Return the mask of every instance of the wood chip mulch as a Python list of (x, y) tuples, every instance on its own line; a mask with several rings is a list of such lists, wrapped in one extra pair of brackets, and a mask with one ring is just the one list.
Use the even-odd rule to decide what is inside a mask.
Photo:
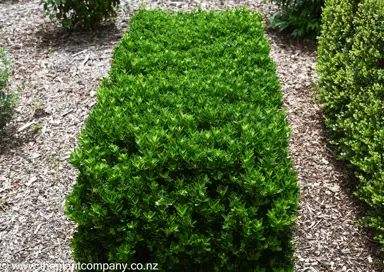
[[(54, 26), (45, 18), (38, 0), (1, 0), (0, 5), (0, 46), (8, 49), (13, 61), (14, 74), (11, 79), (14, 87), (19, 86), (21, 90), (19, 102), (14, 120), (0, 136), (0, 262), (24, 262), (71, 263), (69, 244), (75, 225), (67, 220), (63, 210), (63, 202), (75, 181), (76, 172), (68, 163), (69, 155), (77, 144), (78, 135), (92, 107), (96, 102), (97, 88), (101, 78), (107, 75), (114, 46), (118, 43), (126, 29), (129, 16), (140, 7), (141, 0), (124, 0), (115, 25), (107, 24), (97, 33), (57, 34)], [(362, 206), (353, 195), (355, 181), (350, 173), (342, 163), (335, 161), (332, 149), (327, 145), (321, 110), (315, 100), (315, 95), (311, 90), (317, 78), (314, 69), (316, 60), (314, 44), (290, 38), (269, 30), (267, 35), (271, 43), (271, 56), (277, 65), (289, 120), (293, 133), (290, 150), (301, 188), (300, 211), (298, 215), (295, 233), (296, 250), (295, 271), (346, 271), (355, 272), (384, 271), (376, 264), (378, 257), (378, 247), (366, 231), (356, 226), (357, 220), (364, 215)], [(200, 2), (203, 9), (213, 8), (218, 9), (246, 5), (263, 13), (268, 17), (276, 8), (259, 0), (178, 1), (147, 1), (147, 8), (158, 7), (171, 10), (191, 10)]]
[(315, 82), (318, 77), (314, 71), (316, 62), (315, 47), (313, 43), (292, 39), (271, 31), (268, 34), (272, 47), (271, 56), (277, 64), (284, 97), (284, 105), (288, 112), (288, 118), (293, 134), (290, 144), (290, 151), (301, 189), (300, 211), (297, 220), (295, 235), (296, 248), (295, 252), (296, 258), (295, 271), (348, 271), (353, 272), (384, 271), (375, 262), (379, 262), (377, 245), (372, 241), (372, 236), (366, 230), (357, 227), (357, 222), (364, 214), (364, 207), (353, 195), (356, 182), (351, 172), (346, 167), (344, 163), (335, 160), (334, 150), (327, 144), (322, 112), (317, 102), (314, 87)]

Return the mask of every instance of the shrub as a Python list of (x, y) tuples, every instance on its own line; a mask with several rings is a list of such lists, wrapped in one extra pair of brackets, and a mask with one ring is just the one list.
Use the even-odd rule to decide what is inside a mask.
[(109, 78), (103, 80), (98, 93), (98, 102), (91, 114), (81, 135), (81, 142), (71, 157), (71, 162), (79, 171), (77, 181), (66, 202), (66, 214), (79, 225), (72, 241), (75, 260), (79, 262), (157, 262), (161, 271), (292, 271), (291, 229), (298, 203), (298, 185), (288, 154), (289, 127), (282, 111), (282, 96), (274, 64), (268, 56), (270, 48), (263, 32), (261, 15), (244, 8), (219, 12), (170, 13), (159, 10), (141, 10), (132, 18), (130, 30), (116, 48)]
[(366, 219), (370, 226), (377, 230), (377, 240), (384, 246), (384, 162), (383, 158), (384, 150), (384, 26), (384, 6), (383, 2), (372, 0), (353, 1), (337, 0), (327, 0), (323, 18), (323, 27), (322, 34), (319, 40), (319, 49), (318, 70), (321, 75), (320, 84), (320, 98), (323, 100), (326, 118), (326, 123), (333, 133), (332, 143), (338, 148), (340, 158), (346, 160), (355, 170), (356, 175), (360, 181), (356, 194), (371, 207), (369, 215)]
[(326, 124), (330, 127), (333, 132), (333, 136), (340, 137), (344, 134), (343, 129), (339, 127), (340, 122), (344, 119), (345, 109), (350, 101), (349, 93), (353, 86), (345, 86), (351, 82), (345, 80), (350, 77), (350, 69), (347, 68), (347, 63), (350, 62), (353, 39), (354, 34), (353, 21), (357, 7), (357, 3), (351, 1), (329, 0), (326, 4), (323, 15), (322, 34), (319, 39), (317, 71), (321, 76), (319, 83), (321, 90), (320, 97), (324, 103), (323, 107), (325, 115)]
[(116, 13), (114, 9), (120, 2), (120, 0), (46, 0), (40, 0), (40, 2), (43, 6), (46, 14), (51, 19), (57, 19), (61, 24), (64, 29), (73, 29), (88, 30), (95, 29), (104, 20), (114, 17)]
[(16, 94), (9, 92), (8, 87), (8, 80), (11, 73), (11, 67), (9, 59), (6, 51), (0, 48), (0, 130), (4, 128), (6, 124), (10, 121), (13, 115), (15, 107), (16, 101)]
[(270, 0), (276, 3), (281, 10), (281, 11), (277, 13), (271, 18), (270, 22), (272, 26), (277, 28), (281, 31), (287, 31), (291, 32), (292, 36), (298, 36), (313, 39), (317, 37), (320, 33), (321, 16), (322, 8), (324, 5), (324, 0)]

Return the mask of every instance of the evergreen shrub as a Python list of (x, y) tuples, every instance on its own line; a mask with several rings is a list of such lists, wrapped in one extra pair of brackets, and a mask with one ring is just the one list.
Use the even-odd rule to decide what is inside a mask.
[(51, 19), (58, 19), (63, 29), (82, 30), (92, 30), (99, 26), (102, 21), (114, 17), (116, 14), (115, 9), (119, 4), (121, 0), (40, 0), (40, 5), (43, 5), (46, 15)]
[(270, 48), (264, 33), (261, 15), (244, 8), (217, 12), (194, 11), (190, 13), (140, 10), (132, 19), (129, 31), (115, 49), (113, 62), (108, 79), (103, 80), (98, 93), (98, 103), (90, 114), (79, 145), (71, 156), (71, 162), (79, 171), (77, 181), (66, 202), (66, 214), (79, 225), (72, 241), (75, 260), (79, 262), (158, 263), (161, 271), (292, 271), (292, 227), (298, 206), (298, 184), (288, 156), (288, 143), (290, 132), (285, 113), (281, 111), (282, 95), (274, 64), (269, 57)]
[(14, 113), (17, 98), (16, 94), (9, 91), (8, 85), (9, 77), (11, 74), (11, 64), (6, 50), (1, 48), (0, 49), (0, 130), (4, 128), (6, 124), (10, 121)]
[(346, 160), (354, 169), (359, 181), (358, 189), (356, 194), (369, 205), (371, 209), (365, 221), (377, 231), (376, 239), (384, 246), (384, 105), (384, 2), (373, 0), (350, 1), (342, 0), (327, 0), (323, 16), (322, 34), (319, 40), (318, 59), (317, 69), (321, 76), (319, 84), (320, 88), (320, 97), (323, 102), (326, 123), (332, 132), (332, 142), (338, 149), (340, 158)]
[(322, 8), (324, 5), (324, 0), (269, 0), (276, 4), (281, 10), (273, 16), (270, 21), (271, 25), (277, 28), (282, 31), (289, 31), (294, 37), (298, 36), (311, 39), (315, 39), (320, 33), (321, 25), (321, 16)]

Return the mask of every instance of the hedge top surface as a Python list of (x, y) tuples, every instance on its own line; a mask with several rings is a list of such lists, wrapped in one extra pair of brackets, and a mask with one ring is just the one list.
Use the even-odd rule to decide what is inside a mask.
[(116, 48), (109, 78), (104, 80), (99, 90), (97, 104), (91, 114), (81, 135), (81, 143), (71, 157), (71, 161), (80, 171), (74, 190), (68, 198), (66, 207), (68, 215), (80, 225), (72, 243), (77, 261), (146, 262), (157, 262), (163, 271), (292, 271), (291, 229), (298, 200), (298, 185), (288, 155), (289, 126), (281, 109), (282, 96), (274, 64), (268, 56), (270, 48), (264, 33), (260, 15), (243, 8), (219, 12), (170, 13), (159, 10), (139, 11), (132, 20), (130, 30)]

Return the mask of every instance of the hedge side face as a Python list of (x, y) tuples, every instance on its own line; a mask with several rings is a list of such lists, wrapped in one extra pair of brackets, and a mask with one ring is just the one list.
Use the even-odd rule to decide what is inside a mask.
[[(367, 219), (369, 225), (377, 230), (377, 240), (384, 245), (384, 124), (384, 2), (372, 0), (355, 1), (329, 0), (324, 11), (324, 23), (322, 36), (320, 40), (318, 69), (322, 77), (320, 81), (321, 94), (324, 104), (327, 124), (333, 131), (333, 143), (338, 147), (341, 158), (346, 160), (353, 166), (360, 181), (357, 194), (362, 200), (369, 204), (372, 209)], [(332, 17), (333, 24), (329, 24)]]
[(351, 61), (351, 53), (354, 33), (353, 24), (354, 15), (358, 4), (352, 1), (336, 0), (329, 0), (325, 2), (326, 7), (323, 12), (321, 37), (320, 35), (319, 39), (317, 71), (321, 76), (318, 84), (321, 86), (320, 97), (324, 103), (323, 107), (325, 114), (325, 123), (331, 128), (335, 138), (343, 137), (344, 131), (340, 126), (340, 121), (345, 118), (345, 108), (350, 102), (350, 98), (349, 93), (352, 86), (347, 86), (347, 78), (351, 77), (348, 65)]
[(292, 171), (287, 149), (290, 131), (284, 113), (280, 111), (282, 96), (274, 64), (269, 57), (269, 44), (264, 36), (261, 16), (246, 9), (217, 12), (170, 13), (159, 10), (139, 11), (132, 20), (130, 30), (116, 48), (109, 79), (105, 79), (99, 89), (98, 103), (92, 112), (81, 135), (81, 142), (71, 157), (71, 161), (79, 171), (77, 182), (66, 202), (67, 215), (79, 225), (72, 243), (76, 262), (157, 262), (161, 271), (292, 271), (291, 229), (298, 202), (298, 187), (296, 177)]

